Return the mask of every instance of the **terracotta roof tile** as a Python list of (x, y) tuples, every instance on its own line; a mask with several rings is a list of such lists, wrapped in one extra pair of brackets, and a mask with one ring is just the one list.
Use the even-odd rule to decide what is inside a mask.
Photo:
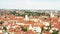
[(10, 28), (9, 31), (10, 32), (14, 31), (14, 28)]

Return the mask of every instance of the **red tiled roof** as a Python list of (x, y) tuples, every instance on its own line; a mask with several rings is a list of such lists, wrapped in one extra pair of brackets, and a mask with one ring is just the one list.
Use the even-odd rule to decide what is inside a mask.
[(19, 29), (15, 29), (15, 30), (14, 34), (20, 34), (21, 32), (21, 30)]
[(50, 32), (48, 31), (43, 31), (42, 33), (46, 34), (50, 34)]
[(39, 16), (34, 16), (34, 18), (39, 18)]
[(56, 22), (57, 20), (58, 22), (58, 18), (52, 18), (52, 20)]
[(43, 27), (45, 26), (41, 23), (34, 23), (33, 27), (38, 27), (38, 26), (42, 28)]
[(36, 34), (38, 33), (34, 33), (32, 30), (29, 30), (23, 34)]
[(14, 31), (14, 28), (10, 28), (9, 31), (10, 32)]

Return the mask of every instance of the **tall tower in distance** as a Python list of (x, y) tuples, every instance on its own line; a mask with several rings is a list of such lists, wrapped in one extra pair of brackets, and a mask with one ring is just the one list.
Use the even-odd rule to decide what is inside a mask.
[(50, 17), (53, 18), (54, 16), (54, 15), (52, 11), (51, 10)]
[(28, 15), (25, 15), (25, 20), (28, 21), (29, 21), (29, 19)]

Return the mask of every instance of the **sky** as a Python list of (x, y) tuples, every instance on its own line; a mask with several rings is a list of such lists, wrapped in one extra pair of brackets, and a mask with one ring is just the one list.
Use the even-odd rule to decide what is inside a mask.
[(60, 0), (0, 0), (0, 9), (51, 9), (56, 10), (60, 10)]

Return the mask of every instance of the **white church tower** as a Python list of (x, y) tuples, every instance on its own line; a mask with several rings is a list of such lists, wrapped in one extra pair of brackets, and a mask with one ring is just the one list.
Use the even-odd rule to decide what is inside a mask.
[(50, 17), (53, 18), (54, 16), (54, 15), (52, 11), (51, 10)]
[(29, 21), (29, 19), (28, 15), (25, 15), (25, 20), (28, 21)]

